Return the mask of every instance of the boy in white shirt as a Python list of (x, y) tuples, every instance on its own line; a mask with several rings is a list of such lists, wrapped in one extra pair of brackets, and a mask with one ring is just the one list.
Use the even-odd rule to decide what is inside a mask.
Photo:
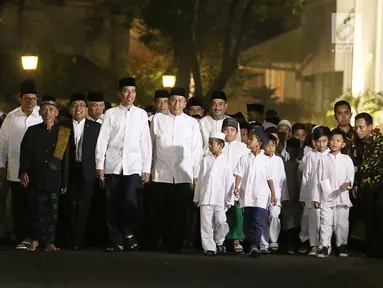
[[(247, 147), (247, 145), (241, 142), (236, 139), (239, 132), (238, 129), (238, 123), (236, 119), (232, 118), (226, 118), (223, 122), (222, 131), (225, 135), (225, 146), (223, 150), (223, 154), (228, 158), (232, 168), (235, 168), (240, 158), (244, 155), (249, 153), (250, 151)], [(235, 199), (234, 205), (227, 213), (227, 220), (230, 230), (225, 239), (233, 240), (233, 248), (234, 252), (238, 254), (243, 253), (244, 250), (242, 245), (240, 243), (243, 239), (243, 214), (242, 210), (239, 206), (238, 199), (236, 196)], [(234, 174), (232, 177), (234, 183)]]
[(258, 126), (253, 128), (250, 132), (248, 146), (252, 151), (246, 155), (242, 156), (233, 172), (236, 177), (235, 184), (235, 195), (239, 197), (240, 208), (244, 208), (244, 233), (247, 240), (251, 246), (250, 252), (250, 256), (254, 258), (259, 255), (259, 246), (263, 230), (264, 223), (267, 212), (266, 208), (269, 203), (271, 193), (271, 201), (273, 205), (277, 205), (277, 199), (275, 194), (269, 158), (261, 151), (262, 145), (268, 143), (268, 137), (263, 131), (262, 127)]
[(269, 134), (269, 139), (268, 143), (264, 147), (264, 151), (265, 155), (269, 157), (272, 178), (274, 185), (275, 195), (277, 199), (277, 204), (269, 203), (267, 208), (268, 212), (266, 217), (260, 246), (261, 246), (260, 250), (262, 253), (266, 253), (270, 250), (275, 252), (279, 249), (278, 240), (279, 236), (281, 227), (279, 216), (281, 212), (281, 202), (288, 199), (287, 190), (286, 174), (285, 172), (284, 163), (281, 157), (276, 156), (275, 152), (277, 144), (277, 139), (273, 135)]
[(226, 216), (225, 211), (234, 204), (233, 184), (234, 182), (232, 168), (228, 158), (222, 154), (222, 150), (225, 145), (225, 135), (221, 132), (211, 132), (209, 138), (209, 149), (211, 153), (206, 154), (203, 159), (196, 186), (193, 201), (195, 205), (200, 207), (201, 235), (202, 245), (206, 256), (216, 256), (218, 246), (218, 252), (225, 252), (224, 240), (229, 231), (229, 227), (226, 221)]
[(353, 185), (355, 172), (352, 159), (347, 155), (341, 153), (341, 149), (345, 147), (346, 135), (341, 129), (334, 129), (330, 135), (330, 141), (329, 145), (331, 152), (319, 160), (317, 184), (314, 190), (313, 199), (315, 207), (320, 209), (320, 245), (323, 247), (316, 257), (323, 258), (328, 257), (331, 253), (331, 238), (334, 230), (335, 233), (336, 243), (340, 257), (348, 257), (347, 244), (349, 228), (349, 210), (352, 205), (349, 196), (349, 190)]
[(328, 144), (330, 132), (330, 128), (323, 126), (319, 126), (314, 129), (311, 136), (315, 147), (315, 150), (308, 152), (303, 158), (299, 165), (299, 169), (302, 174), (302, 181), (299, 200), (304, 204), (304, 208), (301, 223), (301, 229), (300, 238), (302, 243), (298, 250), (301, 253), (306, 253), (310, 245), (311, 248), (308, 255), (311, 256), (316, 256), (319, 250), (320, 215), (319, 210), (314, 207), (312, 203), (312, 195), (317, 176), (317, 170), (320, 159), (329, 153)]

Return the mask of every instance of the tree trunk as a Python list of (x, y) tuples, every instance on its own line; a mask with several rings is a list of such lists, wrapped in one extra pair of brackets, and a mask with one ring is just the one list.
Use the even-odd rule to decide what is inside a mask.
[(192, 65), (192, 60), (190, 56), (190, 47), (189, 43), (191, 43), (184, 38), (179, 41), (179, 43), (176, 43), (177, 54), (178, 58), (177, 65), (176, 82), (176, 86), (184, 88), (187, 96), (189, 94), (190, 78), (191, 69)]

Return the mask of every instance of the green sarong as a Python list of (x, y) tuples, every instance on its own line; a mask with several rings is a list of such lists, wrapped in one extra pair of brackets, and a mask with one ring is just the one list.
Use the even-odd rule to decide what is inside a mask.
[(227, 221), (230, 230), (226, 237), (227, 239), (234, 240), (243, 240), (244, 236), (243, 235), (243, 212), (242, 208), (239, 207), (239, 202), (235, 201), (234, 207), (231, 207), (227, 212)]

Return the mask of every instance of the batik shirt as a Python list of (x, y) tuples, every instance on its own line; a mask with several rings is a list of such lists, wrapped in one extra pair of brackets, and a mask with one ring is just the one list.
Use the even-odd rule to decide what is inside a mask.
[(377, 185), (381, 183), (382, 179), (383, 171), (383, 135), (377, 132), (373, 132), (371, 137), (366, 140), (362, 140), (357, 147), (357, 154), (361, 161), (358, 167), (357, 172), (357, 181), (356, 185), (363, 187), (369, 186), (372, 187)]
[(358, 164), (357, 154), (356, 150), (356, 146), (358, 142), (358, 138), (357, 138), (353, 127), (350, 124), (350, 127), (347, 133), (346, 134), (346, 143), (345, 147), (341, 150), (341, 153), (350, 156), (353, 161), (354, 165), (357, 166)]

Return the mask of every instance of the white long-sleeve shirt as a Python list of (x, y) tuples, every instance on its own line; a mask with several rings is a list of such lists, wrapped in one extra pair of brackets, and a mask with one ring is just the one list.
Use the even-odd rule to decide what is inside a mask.
[(230, 161), (226, 156), (222, 154), (216, 158), (211, 154), (207, 154), (203, 158), (194, 194), (193, 202), (198, 203), (198, 206), (203, 205), (213, 205), (221, 207), (226, 207), (234, 205), (234, 183), (233, 172)]
[(330, 150), (328, 149), (321, 153), (317, 150), (313, 150), (307, 153), (302, 159), (299, 165), (299, 172), (302, 173), (302, 179), (300, 191), (300, 196), (299, 201), (303, 202), (307, 202), (311, 201), (313, 193), (313, 186), (317, 176), (317, 169), (319, 164), (319, 160), (324, 156), (328, 155)]
[[(209, 137), (210, 133), (215, 132), (222, 132), (222, 126), (224, 119), (228, 118), (230, 116), (224, 115), (223, 119), (215, 120), (210, 116), (209, 115), (204, 117), (199, 121), (200, 129), (202, 134), (203, 140), (203, 150), (204, 154), (208, 153), (209, 151)], [(240, 133), (237, 133), (237, 135), (236, 140), (240, 142), (241, 142), (241, 138)], [(240, 131), (240, 127), (238, 123), (238, 132)]]
[(271, 173), (274, 187), (275, 195), (277, 199), (278, 200), (277, 205), (281, 205), (281, 202), (284, 201), (288, 200), (288, 195), (287, 184), (285, 168), (284, 163), (282, 158), (274, 154), (272, 157), (269, 157)]
[(0, 167), (5, 167), (6, 162), (8, 162), (8, 168), (7, 179), (10, 181), (19, 182), (19, 171), (20, 145), (25, 133), (29, 127), (38, 124), (42, 122), (42, 119), (39, 113), (40, 106), (36, 106), (31, 114), (27, 116), (23, 113), (21, 107), (17, 108), (8, 114), (3, 123), (0, 130)]
[(349, 197), (349, 191), (341, 192), (339, 188), (343, 184), (347, 182), (351, 183), (349, 187), (353, 186), (355, 171), (352, 159), (347, 155), (339, 153), (336, 156), (330, 153), (320, 159), (319, 162), (317, 172), (317, 178), (314, 186), (313, 197), (312, 201), (324, 203), (330, 207), (341, 205), (352, 207), (352, 204)]
[(133, 106), (129, 110), (121, 104), (106, 111), (100, 131), (96, 147), (96, 169), (104, 170), (104, 174), (115, 174), (120, 175), (122, 170), (123, 175), (129, 175), (146, 173), (150, 173), (152, 158), (152, 148), (149, 129), (148, 125), (147, 114), (143, 109)]
[[(239, 161), (242, 156), (248, 154), (250, 151), (245, 144), (239, 141), (235, 140), (234, 141), (230, 143), (226, 142), (224, 148), (222, 152), (229, 160), (231, 164), (232, 169), (234, 170)], [(238, 196), (234, 196), (236, 201), (237, 199), (238, 201)], [(231, 176), (235, 179), (235, 175)]]
[(202, 156), (202, 139), (197, 120), (183, 113), (179, 116), (175, 116), (169, 112), (164, 113), (156, 113), (152, 119), (150, 128), (154, 154), (153, 157), (152, 180), (155, 182), (172, 183), (193, 183), (193, 179), (198, 177)]
[(240, 189), (239, 202), (241, 208), (246, 207), (258, 207), (266, 210), (271, 192), (268, 185), (267, 181), (272, 179), (272, 173), (269, 158), (262, 152), (256, 156), (251, 152), (241, 157), (236, 167), (233, 172), (234, 175), (242, 178)]

